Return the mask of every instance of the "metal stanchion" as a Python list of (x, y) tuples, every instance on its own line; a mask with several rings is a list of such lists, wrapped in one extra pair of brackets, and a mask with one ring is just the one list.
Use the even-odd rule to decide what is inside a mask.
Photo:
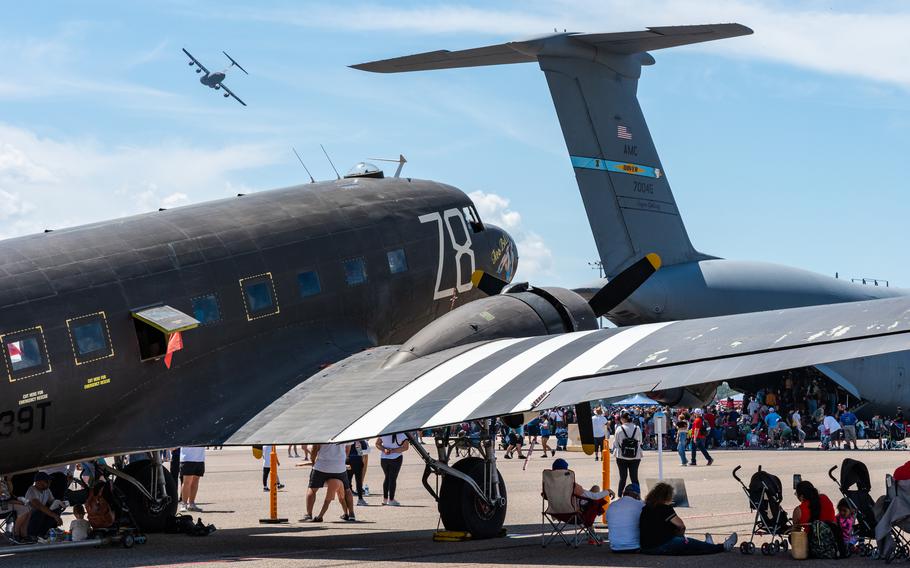
[(278, 458), (275, 443), (271, 447), (270, 457), (269, 490), (269, 518), (260, 519), (260, 523), (267, 524), (277, 524), (288, 523), (288, 518), (278, 518), (278, 500), (277, 495), (278, 473)]

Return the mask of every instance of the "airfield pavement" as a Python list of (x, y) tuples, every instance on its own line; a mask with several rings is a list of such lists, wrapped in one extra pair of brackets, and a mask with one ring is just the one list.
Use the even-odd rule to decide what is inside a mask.
[[(358, 523), (341, 522), (339, 505), (335, 502), (322, 524), (301, 523), (309, 467), (294, 467), (301, 459), (288, 459), (282, 446), (280, 476), (287, 488), (279, 493), (279, 515), (292, 519), (288, 525), (261, 525), (258, 520), (268, 513), (268, 494), (261, 489), (261, 465), (246, 447), (209, 451), (197, 501), (205, 512), (196, 515), (219, 529), (210, 536), (150, 535), (147, 543), (130, 549), (112, 547), (11, 554), (16, 548), (0, 548), (0, 564), (20, 567), (53, 565), (140, 567), (144, 566), (225, 565), (240, 562), (245, 566), (360, 566), (368, 562), (374, 568), (389, 566), (616, 566), (692, 566), (694, 562), (708, 562), (719, 566), (796, 564), (785, 552), (774, 558), (741, 555), (739, 551), (698, 559), (611, 554), (607, 548), (582, 544), (575, 550), (556, 543), (543, 550), (540, 545), (540, 471), (548, 467), (553, 458), (542, 459), (538, 451), (523, 472), (521, 460), (499, 460), (508, 489), (507, 538), (459, 543), (434, 543), (431, 536), (438, 523), (435, 504), (419, 483), (424, 466), (414, 451), (407, 452), (399, 481), (399, 508), (381, 506), (382, 474), (375, 451), (371, 458), (367, 480), (372, 492), (368, 507), (357, 507)], [(748, 540), (753, 517), (743, 491), (730, 472), (738, 464), (745, 480), (760, 466), (781, 478), (788, 511), (796, 505), (792, 490), (792, 474), (799, 473), (836, 502), (841, 497), (826, 471), (849, 455), (865, 462), (871, 471), (874, 498), (883, 493), (884, 476), (910, 457), (906, 451), (825, 451), (809, 450), (716, 450), (713, 466), (680, 467), (675, 452), (664, 453), (664, 476), (685, 479), (691, 507), (678, 509), (692, 536), (700, 538), (708, 531), (719, 541), (733, 530)], [(584, 486), (600, 481), (600, 463), (580, 453), (562, 452)], [(657, 477), (656, 452), (648, 452), (641, 468), (641, 480)], [(874, 560), (852, 557), (848, 565), (873, 565)], [(812, 560), (813, 567), (827, 562)], [(67, 526), (72, 516), (63, 517)]]

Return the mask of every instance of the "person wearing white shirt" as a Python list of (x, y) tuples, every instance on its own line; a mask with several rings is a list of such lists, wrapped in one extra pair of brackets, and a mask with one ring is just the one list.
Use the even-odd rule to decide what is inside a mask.
[[(313, 447), (314, 461), (310, 476), (306, 502), (307, 514), (302, 520), (306, 521), (321, 522), (332, 500), (337, 496), (342, 506), (343, 511), (342, 520), (354, 522), (356, 520), (353, 507), (353, 494), (351, 490), (346, 461), (350, 448), (350, 444), (320, 444)], [(314, 517), (312, 514), (317, 492), (324, 485), (327, 491), (323, 505), (319, 514)]]
[(181, 500), (180, 511), (184, 512), (188, 511), (201, 512), (201, 509), (196, 505), (195, 500), (197, 495), (200, 478), (205, 474), (205, 447), (181, 447), (180, 451), (181, 473), (183, 480), (183, 484), (181, 490)]
[(380, 453), (381, 464), (384, 475), (383, 490), (383, 505), (399, 506), (399, 502), (395, 498), (398, 477), (403, 461), (403, 453), (409, 449), (410, 445), (407, 437), (403, 434), (394, 434), (378, 437), (375, 444)]
[(831, 441), (839, 450), (840, 446), (840, 441), (838, 432), (841, 430), (841, 426), (835, 417), (829, 414), (824, 417), (823, 424), (824, 427), (827, 431)]
[(592, 417), (592, 422), (594, 442), (595, 449), (594, 453), (595, 457), (595, 461), (599, 461), (603, 448), (603, 443), (606, 436), (606, 428), (607, 420), (605, 416), (603, 416), (603, 411), (601, 407), (597, 407), (594, 411), (594, 415)]
[[(264, 445), (262, 448), (262, 464), (263, 472), (262, 476), (263, 492), (269, 492), (270, 488), (271, 457), (272, 445)], [(285, 486), (280, 482), (280, 478), (276, 478), (276, 489), (283, 489)], [(278, 460), (276, 454), (276, 466), (281, 464), (279, 460)]]
[(640, 486), (633, 482), (625, 487), (622, 498), (610, 504), (606, 514), (606, 519), (609, 530), (610, 551), (620, 553), (632, 553), (640, 551), (640, 535), (639, 520), (644, 503), (640, 499)]

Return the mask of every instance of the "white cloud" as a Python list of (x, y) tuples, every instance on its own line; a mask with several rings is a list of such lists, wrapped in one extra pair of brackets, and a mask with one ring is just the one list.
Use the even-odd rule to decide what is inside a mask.
[(484, 221), (505, 229), (513, 238), (516, 242), (518, 257), (518, 270), (513, 281), (520, 281), (524, 280), (539, 283), (540, 279), (552, 276), (553, 254), (540, 235), (523, 227), (520, 213), (509, 208), (510, 200), (497, 194), (475, 191), (468, 194)]
[(64, 140), (38, 136), (30, 131), (0, 123), (0, 214), (0, 237), (11, 237), (46, 228), (59, 228), (209, 199), (222, 197), (235, 189), (230, 180), (237, 172), (274, 163), (277, 149), (264, 145), (237, 145), (214, 148), (202, 148), (177, 141), (157, 143), (144, 146), (106, 147), (90, 139)]
[[(376, 4), (356, 5), (343, 10), (333, 7), (249, 11), (244, 17), (307, 27), (369, 31), (401, 32), (409, 34), (481, 34), (498, 36), (496, 41), (549, 33), (554, 29), (585, 32), (629, 31), (651, 26), (738, 22), (753, 28), (756, 33), (752, 36), (702, 44), (688, 48), (757, 59), (778, 61), (815, 71), (861, 77), (910, 87), (910, 69), (905, 60), (910, 48), (910, 5), (900, 2), (840, 4), (847, 9), (837, 10), (829, 3), (788, 3), (776, 0), (642, 0), (631, 5), (627, 0), (539, 0), (517, 4), (512, 8), (481, 8), (455, 3), (429, 7), (423, 6), (398, 8)], [(455, 38), (454, 42), (444, 38), (433, 49), (453, 49), (475, 47)]]

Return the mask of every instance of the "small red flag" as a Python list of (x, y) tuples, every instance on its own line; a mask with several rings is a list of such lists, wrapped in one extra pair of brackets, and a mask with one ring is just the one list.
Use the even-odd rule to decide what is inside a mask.
[(171, 365), (172, 357), (173, 353), (182, 349), (183, 347), (183, 343), (181, 334), (179, 331), (172, 334), (171, 335), (168, 341), (167, 351), (164, 360), (166, 367), (169, 369)]

